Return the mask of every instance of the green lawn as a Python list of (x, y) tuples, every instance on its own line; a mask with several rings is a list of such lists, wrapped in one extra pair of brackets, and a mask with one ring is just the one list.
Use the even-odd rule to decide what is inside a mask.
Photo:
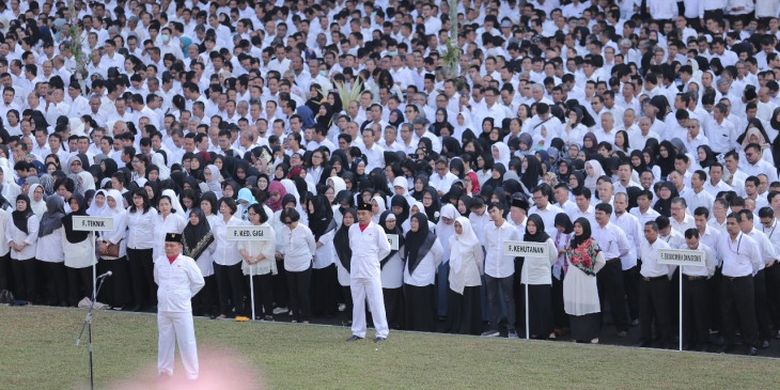
[[(718, 355), (556, 342), (541, 342), (402, 332), (392, 332), (388, 341), (377, 350), (371, 340), (347, 344), (349, 329), (325, 326), (276, 323), (243, 323), (198, 319), (196, 325), (203, 377), (238, 381), (240, 385), (222, 386), (236, 388), (394, 388), (637, 388), (773, 388), (780, 384), (780, 360), (768, 358)], [(0, 389), (59, 389), (84, 388), (87, 383), (87, 348), (73, 345), (85, 313), (79, 310), (38, 307), (6, 307), (0, 307)], [(127, 388), (149, 388), (147, 382), (155, 383), (156, 343), (155, 316), (112, 312), (98, 312), (95, 321), (96, 382), (98, 389), (129, 380)], [(232, 369), (238, 362), (243, 362), (245, 370)], [(177, 375), (182, 372), (177, 354)]]

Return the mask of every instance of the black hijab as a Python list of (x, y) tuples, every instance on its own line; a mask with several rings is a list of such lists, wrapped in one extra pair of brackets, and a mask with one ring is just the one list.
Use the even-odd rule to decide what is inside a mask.
[(583, 232), (580, 236), (574, 235), (570, 242), (570, 246), (572, 249), (576, 248), (581, 244), (586, 241), (591, 237), (591, 226), (587, 218), (583, 217), (579, 217), (581, 218), (576, 219), (574, 223), (575, 224), (579, 223), (582, 227)]
[(28, 235), (27, 221), (29, 217), (33, 215), (33, 212), (30, 206), (30, 198), (25, 194), (19, 194), (16, 199), (17, 202), (21, 200), (26, 203), (26, 207), (24, 211), (18, 211), (14, 205), (14, 210), (12, 213), (12, 217), (14, 225), (21, 231)]
[(402, 224), (408, 219), (410, 210), (410, 206), (407, 200), (404, 196), (400, 196), (396, 195), (391, 199), (390, 206), (392, 211), (392, 207), (397, 206), (402, 208), (402, 212), (396, 215), (397, 219), (397, 224)]
[[(344, 268), (349, 272), (350, 270), (352, 251), (349, 244), (349, 227), (346, 226), (342, 223), (339, 229), (334, 236), (334, 244), (338, 258)], [(351, 214), (354, 221), (353, 223), (357, 223), (357, 213), (355, 209), (351, 208), (342, 211), (342, 215)]]
[(407, 232), (406, 236), (404, 256), (407, 261), (407, 264), (410, 275), (413, 273), (419, 263), (427, 254), (435, 242), (436, 238), (435, 234), (429, 231), (428, 220), (424, 213), (417, 213), (410, 218), (416, 219), (419, 227), (417, 232), (411, 231)]
[(327, 199), (324, 195), (318, 195), (309, 199), (312, 203), (314, 207), (314, 212), (312, 213), (307, 209), (308, 218), (309, 222), (309, 226), (315, 238), (315, 242), (319, 240), (321, 236), (331, 231), (336, 229), (336, 225), (333, 219), (333, 210)]
[(524, 241), (537, 242), (546, 242), (550, 237), (545, 231), (544, 222), (541, 217), (537, 214), (531, 214), (528, 218), (529, 221), (534, 223), (536, 227), (536, 233), (532, 235), (528, 232), (527, 223), (524, 237)]
[(529, 192), (535, 187), (539, 184), (539, 178), (542, 171), (541, 167), (541, 163), (537, 157), (533, 156), (528, 156), (526, 159), (527, 163), (527, 167), (520, 180), (524, 184), (526, 188)]
[(424, 205), (426, 217), (432, 222), (437, 223), (439, 218), (439, 214), (441, 207), (441, 202), (438, 195), (436, 191), (433, 187), (428, 187), (422, 192), (429, 194), (432, 199), (431, 205), (426, 207)]
[(198, 216), (199, 221), (197, 225), (193, 225), (189, 221), (183, 232), (183, 254), (195, 260), (203, 253), (214, 240), (214, 238), (210, 226), (204, 213), (198, 206), (189, 211), (190, 215), (194, 214)]
[[(402, 230), (401, 231), (399, 220), (391, 211), (387, 210), (381, 214), (379, 222), (380, 225), (384, 230), (386, 234), (394, 234), (398, 236), (398, 247), (401, 248), (404, 244), (405, 241)], [(399, 251), (397, 250), (392, 250), (385, 258), (380, 261), (380, 268), (384, 266), (390, 259), (393, 256)], [(388, 229), (386, 225), (386, 221), (391, 214), (396, 220), (396, 225), (394, 229)]]
[[(657, 164), (661, 170), (661, 178), (666, 178), (674, 169), (674, 164), (676, 156), (675, 148), (672, 143), (668, 140), (663, 140), (658, 149), (658, 156), (656, 159)], [(663, 147), (668, 151), (668, 156), (665, 158), (660, 155), (660, 148)]]
[(66, 215), (61, 219), (67, 241), (74, 244), (81, 242), (89, 238), (89, 232), (85, 231), (77, 231), (73, 229), (73, 216), (83, 216), (87, 215), (86, 211), (87, 207), (87, 203), (85, 197), (77, 193), (74, 193), (68, 203), (70, 204), (74, 199), (78, 205), (78, 210), (74, 211)]

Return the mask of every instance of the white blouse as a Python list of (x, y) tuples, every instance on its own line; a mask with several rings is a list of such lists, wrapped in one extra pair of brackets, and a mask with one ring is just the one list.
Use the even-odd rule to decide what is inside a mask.
[(285, 244), (283, 249), (284, 257), (284, 267), (287, 272), (303, 272), (310, 268), (312, 264), (313, 255), (316, 250), (316, 245), (313, 234), (307, 226), (299, 222), (295, 228), (291, 230), (287, 224), (282, 229), (283, 240)]
[(128, 211), (127, 216), (127, 225), (128, 229), (127, 246), (130, 249), (153, 249), (155, 244), (154, 236), (149, 234), (149, 232), (154, 232), (158, 218), (158, 213), (156, 209), (151, 208), (143, 214), (142, 209), (135, 212)]
[(163, 255), (164, 255), (164, 251), (165, 237), (167, 233), (182, 233), (188, 222), (178, 213), (171, 213), (165, 218), (161, 215), (157, 215), (154, 227), (154, 240), (155, 244), (153, 248), (153, 259)]
[(335, 250), (333, 240), (337, 229), (334, 229), (320, 236), (318, 243), (323, 244), (316, 248), (313, 267), (316, 269), (322, 269), (327, 267), (334, 263), (335, 259)]
[(35, 215), (30, 215), (27, 221), (27, 228), (28, 232), (26, 234), (17, 228), (13, 221), (13, 218), (9, 216), (6, 224), (5, 235), (5, 240), (10, 245), (12, 241), (18, 244), (24, 243), (27, 244), (21, 252), (13, 249), (10, 250), (10, 257), (14, 260), (30, 260), (35, 257), (36, 251), (37, 236), (39, 227), (39, 218)]
[(0, 257), (5, 256), (9, 253), (10, 249), (9, 244), (5, 236), (7, 222), (11, 220), (11, 213), (4, 209), (0, 208)]
[(421, 287), (425, 287), (434, 284), (436, 276), (436, 271), (442, 260), (443, 248), (438, 238), (437, 237), (434, 243), (428, 252), (418, 263), (412, 274), (409, 273), (409, 259), (407, 259), (404, 269), (404, 283), (414, 286)]
[(274, 275), (278, 274), (277, 266), (275, 256), (275, 240), (276, 234), (272, 226), (267, 222), (260, 225), (268, 232), (270, 231), (270, 236), (275, 238), (271, 240), (251, 241), (239, 241), (238, 246), (239, 254), (242, 249), (250, 256), (256, 256), (262, 254), (265, 258), (256, 263), (251, 265), (244, 261), (242, 263), (242, 270), (244, 275), (265, 275), (270, 273)]
[(39, 236), (36, 248), (36, 259), (40, 261), (52, 263), (60, 263), (64, 262), (64, 257), (62, 239), (61, 239), (64, 229), (61, 227), (49, 234), (45, 236)]
[(242, 221), (234, 215), (226, 222), (225, 222), (223, 217), (219, 216), (212, 227), (212, 232), (215, 238), (216, 248), (213, 256), (215, 264), (226, 266), (232, 266), (237, 264), (242, 261), (239, 252), (235, 243), (227, 240), (227, 226), (238, 226), (242, 225)]
[(551, 266), (556, 262), (558, 255), (558, 250), (552, 238), (548, 238), (545, 242), (547, 246), (548, 256), (543, 258), (539, 257), (525, 257), (522, 268), (521, 275), (521, 283), (532, 285), (552, 285)]
[(110, 232), (102, 232), (99, 241), (106, 241), (115, 244), (119, 244), (119, 250), (118, 257), (113, 257), (103, 256), (102, 259), (107, 260), (115, 260), (119, 258), (126, 257), (127, 239), (126, 241), (127, 214), (123, 209), (121, 212), (107, 215), (114, 219), (114, 230)]
[(60, 229), (60, 237), (62, 241), (62, 247), (64, 255), (64, 262), (66, 267), (78, 269), (91, 266), (97, 262), (95, 251), (95, 243), (93, 235), (91, 234), (83, 241), (76, 243), (71, 243), (67, 240), (64, 229)]
[(404, 274), (404, 263), (399, 255), (403, 252), (403, 247), (401, 247), (398, 252), (391, 257), (384, 265), (381, 269), (381, 274), (382, 288), (387, 289), (396, 289), (402, 287)]

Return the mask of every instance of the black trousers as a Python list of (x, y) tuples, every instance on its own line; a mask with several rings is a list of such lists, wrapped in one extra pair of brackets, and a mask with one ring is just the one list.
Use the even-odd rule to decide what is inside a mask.
[(205, 284), (203, 288), (192, 298), (193, 314), (203, 316), (215, 316), (219, 314), (218, 298), (216, 276), (213, 274), (204, 278)]
[(287, 271), (287, 282), (291, 315), (297, 321), (309, 321), (311, 314), (311, 305), (310, 294), (312, 268), (299, 272), (293, 272)]
[(100, 259), (98, 263), (98, 275), (110, 271), (112, 272), (112, 276), (104, 279), (102, 287), (97, 300), (115, 308), (122, 308), (130, 304), (132, 297), (130, 292), (129, 279), (130, 278), (129, 267), (126, 257), (122, 257), (114, 260), (108, 260)]
[(769, 340), (772, 338), (772, 326), (769, 314), (769, 308), (767, 296), (766, 274), (766, 270), (762, 268), (754, 277), (754, 283), (755, 305), (758, 330), (758, 336), (760, 341)]
[(284, 267), (283, 260), (277, 260), (277, 264), (278, 274), (273, 276), (272, 275), (273, 283), (273, 295), (276, 308), (277, 307), (288, 307), (288, 292), (286, 270), (285, 272)]
[(450, 322), (449, 331), (453, 333), (479, 335), (482, 331), (483, 325), (482, 321), (480, 292), (481, 286), (464, 287), (463, 294), (459, 294), (449, 289), (449, 306), (450, 312), (448, 317)]
[(627, 270), (622, 271), (624, 284), (624, 287), (626, 294), (629, 311), (629, 316), (631, 320), (638, 320), (639, 316), (639, 287), (638, 289), (639, 281), (639, 266), (635, 266)]
[(597, 275), (597, 281), (599, 292), (604, 298), (602, 301), (606, 300), (609, 304), (611, 315), (617, 331), (627, 331), (629, 327), (626, 296), (623, 279), (621, 263), (619, 258), (608, 260), (605, 266), (601, 269)]
[(515, 329), (521, 334), (524, 334), (525, 330), (525, 321), (524, 314), (525, 310), (524, 291), (524, 287), (521, 282), (523, 262), (524, 264), (524, 258), (520, 257), (516, 257), (514, 261), (514, 273), (512, 278), (513, 284), (513, 292), (514, 308), (515, 320), (513, 324)]
[[(552, 289), (551, 285), (528, 285), (529, 303), (528, 311), (530, 330), (529, 334), (532, 338), (541, 339), (547, 339), (552, 331), (552, 311), (551, 307), (552, 298), (551, 293)], [(518, 314), (518, 322), (525, 324), (525, 312)], [(521, 293), (523, 301), (525, 300), (525, 284), (521, 289)]]
[(53, 306), (67, 306), (67, 277), (64, 263), (56, 263), (52, 262), (38, 261), (38, 268), (40, 269), (41, 283), (43, 287), (44, 303)]
[(780, 329), (780, 265), (776, 263), (774, 265), (765, 269), (765, 274), (767, 295), (767, 299), (770, 310), (770, 316), (776, 330)]
[(402, 329), (403, 323), (403, 295), (402, 288), (388, 289), (383, 287), (383, 295), (388, 326), (393, 329)]
[(563, 281), (553, 278), (552, 279), (552, 301), (553, 321), (553, 325), (555, 329), (569, 328), (569, 318), (564, 309), (563, 296)]
[(422, 287), (404, 284), (403, 290), (405, 305), (405, 325), (407, 330), (426, 331), (431, 332), (435, 330), (434, 321), (434, 300), (435, 288), (433, 284)]
[(643, 343), (650, 343), (654, 340), (653, 335), (653, 324), (655, 328), (661, 346), (664, 346), (671, 341), (671, 323), (669, 303), (671, 292), (671, 284), (669, 280), (666, 276), (652, 278), (642, 278), (640, 281), (640, 297), (639, 301), (640, 317), (640, 338)]
[(706, 346), (709, 342), (709, 303), (708, 282), (706, 278), (702, 278), (683, 276), (683, 343), (692, 346)]
[(711, 330), (720, 331), (722, 330), (721, 322), (722, 314), (721, 309), (722, 311), (721, 298), (722, 270), (719, 266), (712, 277), (707, 280), (709, 300), (709, 314), (710, 312), (709, 326)]
[(10, 252), (5, 255), (0, 257), (0, 291), (7, 290), (13, 292), (13, 289), (11, 283), (13, 279), (13, 273), (12, 275), (11, 265)]
[(66, 271), (68, 282), (68, 304), (75, 307), (83, 298), (88, 297), (91, 301), (93, 290), (93, 283), (92, 266), (81, 268), (72, 268), (66, 267)]
[(345, 322), (351, 324), (352, 320), (353, 308), (353, 304), (351, 294), (351, 286), (341, 286), (340, 289), (345, 305), (345, 309), (343, 313)]
[(269, 272), (268, 274), (260, 275), (254, 275), (252, 279), (254, 295), (254, 300), (255, 316), (273, 316), (273, 287), (272, 274)]
[(153, 275), (154, 266), (153, 259), (153, 249), (132, 249), (128, 248), (127, 251), (133, 299), (133, 304), (140, 309), (150, 307), (156, 304), (156, 291), (157, 287), (154, 282)]
[(516, 312), (513, 276), (501, 278), (495, 278), (485, 274), (485, 285), (490, 315), (490, 324), (491, 330), (498, 330), (500, 319), (501, 321), (501, 308), (499, 298), (503, 301), (506, 309), (507, 331), (515, 331), (517, 322), (516, 317)]
[(218, 295), (220, 314), (229, 317), (245, 314), (244, 299), (244, 280), (241, 268), (241, 262), (228, 266), (216, 264), (214, 266)]
[(313, 315), (318, 316), (333, 316), (337, 310), (337, 301), (336, 297), (337, 289), (337, 271), (335, 263), (321, 269), (312, 269), (311, 286), (311, 302)]
[(754, 284), (754, 278), (749, 275), (741, 277), (730, 277), (723, 275), (721, 283), (720, 295), (721, 303), (721, 317), (722, 331), (727, 345), (733, 345), (735, 337), (735, 320), (738, 318), (744, 343), (749, 346), (757, 346), (758, 329), (756, 321)]
[(14, 298), (17, 300), (28, 301), (34, 303), (39, 303), (38, 290), (38, 271), (36, 262), (32, 257), (31, 259), (21, 260), (11, 260), (11, 267), (13, 275), (14, 287), (15, 285)]

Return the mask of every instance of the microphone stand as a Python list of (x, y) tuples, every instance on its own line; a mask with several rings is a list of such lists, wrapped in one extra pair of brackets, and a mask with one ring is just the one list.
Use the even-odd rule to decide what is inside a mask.
[(88, 343), (89, 365), (90, 389), (94, 390), (94, 377), (93, 354), (93, 348), (92, 325), (94, 307), (97, 296), (102, 287), (105, 280), (109, 275), (105, 275), (107, 276), (100, 278), (96, 289), (93, 290), (92, 300), (80, 332), (75, 344), (79, 346), (85, 330), (86, 328), (88, 335)]

